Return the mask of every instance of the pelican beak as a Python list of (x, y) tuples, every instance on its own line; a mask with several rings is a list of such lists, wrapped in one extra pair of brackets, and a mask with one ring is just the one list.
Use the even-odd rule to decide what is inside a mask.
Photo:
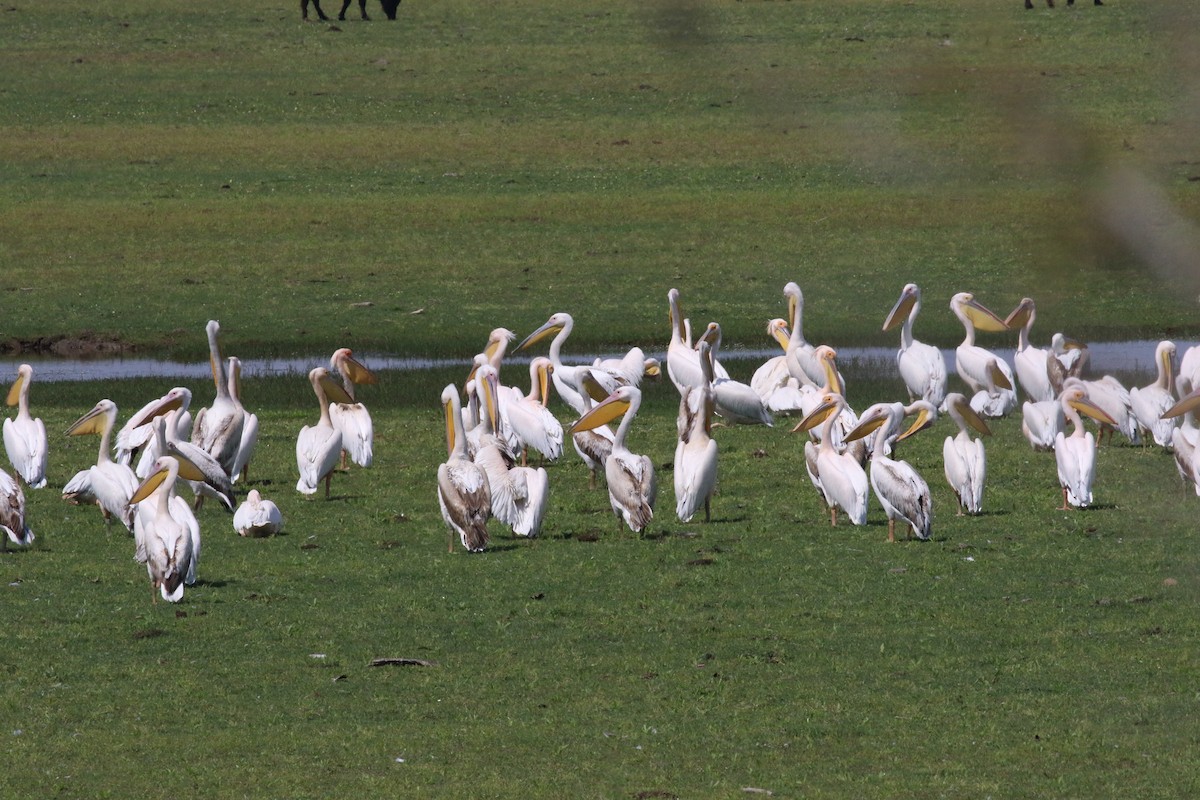
[(993, 360), (989, 362), (988, 368), (994, 385), (998, 388), (1009, 390), (1013, 388), (1012, 384), (1004, 373), (999, 367), (997, 361)]
[(101, 406), (97, 405), (68, 428), (65, 435), (85, 435), (89, 434), (102, 435), (107, 421), (105, 411)]
[(354, 404), (355, 402), (338, 382), (334, 381), (327, 371), (323, 371), (319, 377), (318, 382), (327, 399), (331, 402), (349, 404)]
[[(1167, 386), (1173, 386), (1171, 382), (1174, 378), (1174, 371), (1172, 351), (1164, 348), (1162, 351), (1161, 362), (1161, 367), (1168, 382)], [(10, 401), (9, 405), (13, 405)]]
[(654, 358), (647, 358), (644, 363), (644, 376), (649, 377), (656, 378), (661, 376), (661, 365), (658, 359)]
[(534, 344), (549, 336), (557, 335), (564, 327), (561, 323), (552, 322), (548, 321), (524, 339), (517, 347), (516, 351), (522, 350), (533, 344)]
[(498, 391), (498, 378), (495, 372), (488, 372), (479, 387), (483, 408), (493, 431), (499, 431), (499, 415), (497, 395)]
[(1031, 298), (1023, 298), (1016, 308), (1012, 311), (1004, 321), (1004, 323), (1008, 329), (1015, 330), (1024, 327), (1031, 317), (1035, 309), (1034, 302)]
[(595, 378), (591, 370), (584, 370), (581, 383), (584, 390), (595, 403), (600, 403), (604, 401), (608, 398), (608, 394)]
[(991, 435), (990, 429), (984, 420), (978, 415), (964, 397), (956, 402), (955, 407), (969, 426), (982, 435)]
[(720, 326), (715, 322), (708, 325), (703, 335), (693, 344), (693, 349), (699, 349), (700, 342), (706, 342), (710, 347), (714, 346), (720, 333)]
[(1087, 349), (1087, 345), (1079, 340), (1064, 336), (1062, 342), (1064, 350), (1082, 350)]
[(147, 408), (144, 413), (137, 415), (130, 420), (129, 424), (134, 427), (139, 427), (160, 416), (166, 415), (172, 411), (183, 406), (183, 395), (166, 396), (161, 402)]
[(1069, 400), (1068, 404), (1076, 410), (1098, 422), (1115, 426), (1117, 424), (1115, 420), (1086, 397), (1082, 398)]
[(822, 359), (822, 365), (825, 372), (827, 381), (832, 391), (844, 395), (844, 386), (841, 381), (835, 364), (836, 352), (831, 350), (826, 358)]
[(876, 411), (870, 414), (866, 419), (862, 420), (844, 437), (844, 441), (848, 442), (857, 440), (862, 438), (877, 430), (889, 420), (889, 415)]
[(799, 305), (798, 298), (792, 294), (788, 294), (788, 321), (795, 321)]
[(826, 420), (837, 407), (837, 403), (830, 395), (826, 395), (826, 399), (807, 416), (798, 423), (792, 430), (793, 433), (798, 432), (807, 431)]
[(12, 385), (7, 395), (6, 402), (6, 406), (14, 406), (18, 404), (21, 390), (25, 382), (25, 374), (18, 374), (17, 378)]
[[(443, 403), (446, 432), (446, 438), (448, 449), (448, 455), (453, 454), (455, 443), (455, 433), (456, 429), (455, 422), (453, 418), (453, 402), (449, 398), (451, 391), (444, 390), (443, 397), (447, 398)], [(453, 390), (456, 394), (457, 390), (452, 386), (448, 386), (446, 390)]]
[(203, 482), (206, 480), (206, 476), (195, 463), (179, 452), (172, 450), (172, 455), (179, 463), (178, 475), (181, 479), (192, 481)]
[(538, 369), (538, 385), (540, 402), (543, 407), (547, 407), (550, 395), (549, 388), (551, 377), (553, 370), (553, 365), (549, 363), (542, 363)]
[(1200, 388), (1198, 388), (1182, 398), (1175, 404), (1161, 415), (1161, 419), (1169, 419), (1181, 416), (1200, 407)]
[(768, 333), (786, 353), (789, 344), (790, 336), (790, 332), (785, 321), (781, 319), (775, 319), (770, 322), (768, 326)]
[(137, 489), (130, 499), (129, 504), (131, 505), (143, 501), (153, 493), (165, 480), (170, 472), (167, 468), (161, 468), (148, 476)]
[(897, 438), (897, 442), (906, 440), (917, 433), (927, 428), (931, 427), (936, 419), (936, 409), (932, 413), (929, 408), (922, 407), (917, 411), (914, 423)]
[(591, 430), (608, 423), (626, 413), (630, 406), (629, 400), (615, 393), (601, 402), (572, 425), (569, 430), (569, 434)]
[(368, 368), (356, 359), (348, 352), (342, 362), (344, 365), (346, 374), (354, 384), (359, 385), (367, 384), (372, 385), (377, 384), (378, 380), (375, 374)]
[(977, 330), (989, 332), (1002, 332), (1008, 330), (1007, 324), (994, 313), (972, 298), (962, 306), (963, 311), (971, 323)]
[(916, 295), (909, 291), (904, 291), (899, 298), (887, 316), (883, 324), (883, 331), (887, 332), (903, 322), (908, 316), (916, 302)]

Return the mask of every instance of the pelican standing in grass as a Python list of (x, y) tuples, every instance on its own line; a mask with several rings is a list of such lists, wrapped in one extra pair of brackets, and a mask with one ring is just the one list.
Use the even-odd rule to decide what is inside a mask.
[(648, 456), (632, 453), (626, 445), (628, 431), (640, 407), (642, 394), (638, 387), (622, 386), (584, 415), (571, 426), (570, 433), (588, 430), (606, 424), (619, 416), (624, 416), (615, 433), (612, 451), (605, 463), (605, 468), (610, 504), (620, 526), (622, 520), (633, 532), (642, 533), (653, 517), (657, 488), (653, 466)]
[(1200, 430), (1197, 426), (1194, 417), (1195, 408), (1200, 407), (1200, 387), (1185, 395), (1162, 415), (1165, 419), (1183, 420), (1172, 434), (1172, 448), (1178, 472), (1185, 488), (1190, 484), (1200, 497)]
[(1007, 365), (998, 358), (992, 357), (987, 362), (984, 372), (985, 387), (971, 396), (970, 403), (975, 412), (987, 418), (998, 418), (1006, 416), (1014, 409), (1017, 400), (1015, 391), (1012, 391), (1010, 376), (1005, 372)]
[[(152, 420), (155, 433), (153, 449), (161, 455), (172, 455), (179, 463), (179, 477), (187, 482), (194, 496), (196, 509), (201, 508), (203, 497), (211, 497), (218, 500), (228, 512), (233, 512), (236, 505), (231, 479), (212, 455), (199, 446), (181, 438), (179, 432), (182, 427), (177, 418), (184, 413), (181, 409), (173, 409), (164, 416)], [(150, 468), (142, 478), (147, 477), (155, 462), (151, 462)]]
[(19, 407), (16, 419), (5, 419), (3, 425), (3, 439), (9, 461), (20, 476), (30, 488), (42, 488), (46, 486), (46, 472), (48, 456), (48, 440), (44, 424), (40, 418), (34, 418), (29, 411), (29, 394), (33, 371), (29, 364), (21, 364), (18, 368), (18, 375), (7, 396), (7, 405)]
[[(895, 542), (895, 526), (897, 517), (908, 525), (911, 531), (918, 539), (929, 540), (931, 533), (933, 516), (930, 492), (927, 483), (908, 462), (891, 458), (888, 454), (888, 440), (895, 435), (900, 440), (928, 424), (925, 416), (920, 417), (913, 428), (901, 435), (900, 429), (904, 416), (904, 406), (899, 403), (879, 403), (869, 408), (861, 417), (859, 425), (847, 434), (847, 441), (854, 441), (876, 431), (870, 464), (869, 481), (888, 518), (888, 542)], [(928, 415), (928, 408), (936, 410), (931, 402), (922, 400), (927, 405), (921, 412)]]
[(110, 456), (111, 438), (117, 415), (117, 405), (108, 399), (104, 399), (67, 429), (67, 435), (80, 435), (95, 434), (100, 436), (100, 445), (96, 463), (88, 469), (79, 473), (64, 489), (64, 499), (72, 500), (67, 491), (85, 491), (99, 506), (107, 524), (115, 516), (132, 532), (132, 516), (129, 506), (131, 497), (137, 489), (138, 482), (132, 470), (127, 465), (115, 463)]
[(689, 522), (702, 504), (706, 523), (711, 519), (710, 500), (716, 488), (718, 445), (711, 437), (711, 423), (716, 401), (712, 383), (712, 354), (708, 341), (700, 341), (699, 346), (700, 362), (707, 382), (699, 387), (691, 387), (681, 398), (677, 421), (678, 442), (675, 452), (673, 475), (678, 517), (681, 522)]
[(377, 385), (378, 379), (374, 373), (354, 358), (352, 350), (348, 348), (340, 348), (333, 353), (330, 362), (330, 370), (336, 372), (341, 376), (343, 389), (353, 402), (347, 403), (333, 403), (330, 408), (331, 423), (342, 434), (341, 468), (346, 469), (347, 458), (358, 466), (369, 467), (373, 460), (373, 425), (371, 416), (365, 405), (357, 401), (355, 389), (357, 385)]
[(482, 552), (488, 544), (487, 520), (491, 515), (491, 500), (488, 478), (483, 468), (467, 459), (458, 389), (450, 383), (442, 390), (441, 401), (444, 409), (448, 456), (447, 461), (440, 465), (437, 472), (439, 504), (443, 518), (450, 530), (449, 552), (453, 552), (453, 534), (457, 533), (464, 548), (469, 552)]
[(915, 320), (921, 309), (921, 291), (915, 283), (904, 285), (900, 296), (883, 323), (883, 331), (889, 331), (902, 323), (900, 347), (897, 353), (897, 366), (911, 400), (922, 399), (940, 407), (945, 398), (947, 374), (945, 360), (939, 348), (914, 339), (913, 331)]
[(1174, 361), (1177, 347), (1170, 341), (1162, 341), (1156, 346), (1155, 357), (1157, 376), (1155, 382), (1145, 387), (1134, 387), (1129, 390), (1130, 408), (1137, 422), (1139, 433), (1143, 438), (1150, 437), (1158, 445), (1168, 449), (1172, 448), (1172, 435), (1179, 423), (1179, 417), (1164, 417), (1165, 413), (1175, 405), (1176, 396)]
[(521, 463), (526, 465), (528, 448), (536, 450), (546, 459), (556, 462), (561, 455), (563, 447), (563, 427), (546, 406), (549, 399), (549, 388), (554, 368), (550, 359), (546, 357), (536, 357), (529, 362), (530, 389), (527, 395), (514, 387), (496, 387), (498, 407), (507, 423), (521, 443)]
[(500, 522), (510, 526), (514, 534), (531, 538), (539, 534), (548, 504), (549, 489), (548, 474), (543, 467), (517, 466), (510, 451), (497, 430), (502, 424), (497, 394), (500, 389), (495, 371), (488, 366), (480, 369), (476, 375), (481, 391), (481, 424), (486, 430), (473, 460), (487, 475), (491, 501), (491, 513)]
[(1022, 406), (1022, 432), (1035, 451), (1048, 451), (1053, 450), (1056, 437), (1065, 427), (1065, 420), (1060, 403), (1057, 398), (1037, 402), (1025, 401)]
[(1014, 362), (1016, 376), (1029, 401), (1036, 402), (1050, 401), (1055, 399), (1055, 394), (1050, 377), (1049, 363), (1054, 356), (1052, 351), (1032, 346), (1030, 342), (1030, 331), (1036, 319), (1036, 306), (1033, 299), (1027, 297), (1022, 299), (1005, 320), (1006, 327), (1019, 330), (1018, 344), (1014, 356)]
[(669, 378), (682, 395), (688, 387), (697, 386), (703, 382), (703, 375), (697, 351), (692, 347), (690, 331), (686, 325), (680, 303), (680, 291), (676, 288), (671, 288), (668, 293), (669, 320), (671, 329), (667, 352), (667, 370)]
[(759, 396), (750, 385), (725, 377), (715, 377), (715, 359), (721, 343), (721, 327), (717, 322), (710, 322), (697, 345), (703, 343), (709, 345), (708, 364), (704, 364), (705, 356), (699, 357), (704, 377), (712, 373), (713, 377), (702, 381), (698, 388), (707, 386), (712, 390), (715, 412), (728, 424), (761, 424), (772, 428), (773, 420)]
[(174, 387), (162, 396), (147, 403), (133, 415), (117, 433), (115, 460), (119, 463), (129, 465), (133, 463), (134, 456), (139, 456), (134, 472), (140, 480), (148, 475), (158, 457), (166, 452), (159, 449), (160, 443), (156, 437), (153, 422), (157, 417), (165, 415), (176, 409), (181, 413), (173, 417), (184, 429), (177, 435), (188, 436), (191, 429), (191, 417), (188, 411), (192, 397), (192, 391), (185, 387)]
[(584, 413), (584, 404), (578, 384), (578, 371), (584, 367), (563, 364), (561, 357), (561, 348), (573, 329), (573, 317), (565, 312), (556, 312), (541, 326), (524, 339), (515, 350), (519, 352), (549, 336), (553, 336), (549, 348), (548, 356), (553, 366), (551, 378), (559, 397), (578, 414)]
[[(977, 302), (971, 293), (961, 292), (954, 295), (950, 302), (950, 308), (963, 325), (965, 333), (964, 340), (956, 349), (955, 368), (960, 377), (969, 388), (972, 395), (988, 390), (989, 374), (994, 378), (995, 391), (1010, 394), (1011, 398), (1000, 405), (1010, 411), (1015, 409), (1016, 399), (1013, 389), (1013, 377), (1011, 369), (1006, 363), (991, 352), (975, 344), (975, 331), (1001, 332), (1007, 330), (1005, 323), (995, 314)], [(997, 379), (990, 367), (993, 360), (1001, 374)]]
[(957, 427), (959, 432), (954, 436), (945, 438), (943, 449), (944, 470), (947, 481), (957, 497), (957, 515), (962, 516), (964, 512), (974, 515), (981, 513), (986, 475), (986, 455), (982, 439), (971, 439), (969, 428), (984, 436), (991, 435), (991, 431), (984, 420), (975, 411), (962, 393), (948, 393), (945, 399), (944, 408)]
[(1059, 399), (1066, 418), (1074, 428), (1069, 436), (1061, 432), (1056, 437), (1055, 454), (1063, 504), (1058, 510), (1067, 510), (1071, 507), (1080, 508), (1089, 506), (1093, 502), (1092, 488), (1095, 472), (1096, 447), (1092, 434), (1084, 429), (1081, 412), (1099, 422), (1112, 425), (1115, 421), (1102, 409), (1092, 402), (1084, 388), (1074, 385), (1064, 390)]
[(210, 364), (216, 390), (216, 394), (211, 406), (199, 410), (195, 417), (191, 438), (192, 442), (202, 447), (217, 459), (226, 473), (232, 477), (234, 464), (241, 444), (242, 429), (244, 424), (244, 412), (231, 397), (225, 363), (221, 356), (218, 340), (220, 325), (215, 319), (207, 322), (206, 331), (210, 353)]
[(32, 543), (35, 537), (25, 520), (26, 503), (19, 479), (4, 472), (0, 472), (0, 551), (5, 550), (9, 541), (20, 546), (26, 546)]
[(239, 444), (230, 475), (231, 481), (235, 482), (242, 478), (246, 478), (248, 465), (253, 455), (257, 443), (259, 428), (259, 421), (257, 415), (246, 410), (242, 402), (241, 393), (241, 360), (232, 356), (227, 359), (227, 376), (231, 399), (243, 415), (243, 423)]
[(848, 452), (840, 452), (835, 445), (833, 430), (837, 418), (845, 407), (845, 398), (837, 392), (828, 392), (822, 396), (821, 401), (792, 431), (797, 432), (810, 430), (818, 424), (823, 424), (820, 443), (813, 448), (815, 452), (814, 462), (815, 470), (810, 470), (810, 476), (819, 486), (830, 513), (831, 526), (837, 526), (838, 508), (845, 511), (853, 525), (862, 525), (866, 523), (869, 494), (869, 485), (866, 473), (858, 459)]
[(799, 285), (794, 282), (787, 282), (783, 291), (788, 303), (788, 318), (790, 326), (790, 336), (786, 351), (787, 362), (790, 373), (802, 386), (821, 387), (824, 382), (824, 366), (817, 360), (816, 348), (805, 340), (803, 332), (803, 319), (804, 297)]
[(275, 503), (262, 497), (258, 489), (253, 489), (248, 492), (246, 499), (234, 512), (233, 525), (236, 532), (242, 537), (263, 537), (275, 535), (283, 528), (283, 516)]
[[(589, 430), (572, 432), (571, 438), (574, 448), (589, 470), (589, 489), (593, 491), (596, 487), (596, 473), (598, 469), (603, 469), (612, 450), (615, 434), (608, 425), (601, 425)], [(593, 408), (593, 397), (598, 402), (607, 396), (600, 385), (592, 376), (590, 369), (582, 369), (576, 374), (579, 384), (577, 388), (580, 393), (584, 407), (583, 416)]]
[(350, 402), (348, 395), (331, 377), (327, 369), (320, 367), (310, 370), (309, 379), (319, 404), (320, 416), (316, 425), (302, 427), (296, 445), (296, 456), (299, 475), (295, 490), (304, 494), (315, 494), (321, 481), (325, 481), (325, 498), (330, 496), (330, 481), (342, 448), (342, 435), (331, 424), (329, 407), (331, 402)]
[(771, 357), (756, 370), (751, 379), (750, 386), (760, 398), (767, 411), (773, 415), (789, 416), (801, 412), (802, 394), (799, 381), (791, 375), (787, 365), (786, 353), (790, 335), (786, 321), (780, 318), (768, 321), (767, 334), (783, 348), (782, 354)]
[(1087, 381), (1072, 377), (1065, 380), (1063, 386), (1064, 393), (1069, 388), (1082, 388), (1089, 401), (1104, 412), (1108, 421), (1102, 421), (1096, 441), (1098, 445), (1104, 442), (1106, 433), (1110, 444), (1114, 431), (1120, 431), (1132, 444), (1140, 444), (1142, 440), (1138, 428), (1137, 420), (1133, 412), (1130, 393), (1117, 378), (1111, 375), (1106, 375), (1099, 379)]
[(174, 495), (174, 487), (180, 464), (173, 456), (159, 456), (151, 474), (135, 491), (130, 502), (147, 509), (138, 513), (139, 536), (145, 547), (147, 569), (152, 585), (152, 592), (161, 593), (164, 600), (174, 603), (182, 599), (185, 585), (195, 584), (200, 549), (200, 529), (186, 502)]

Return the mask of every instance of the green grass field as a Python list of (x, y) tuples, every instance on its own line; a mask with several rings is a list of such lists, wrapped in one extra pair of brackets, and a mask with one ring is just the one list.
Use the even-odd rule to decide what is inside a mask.
[[(985, 515), (958, 519), (940, 470), (944, 420), (901, 453), (927, 476), (936, 512), (934, 541), (890, 544), (875, 500), (867, 527), (831, 529), (800, 465), (801, 439), (789, 427), (718, 429), (721, 479), (712, 522), (677, 523), (670, 479), (678, 398), (668, 383), (651, 385), (630, 445), (652, 456), (663, 488), (648, 536), (620, 532), (573, 453), (551, 468), (551, 509), (541, 540), (513, 540), (497, 524), (485, 555), (448, 554), (433, 476), (445, 453), (437, 396), (499, 325), (526, 334), (559, 309), (577, 318), (568, 353), (666, 345), (666, 289), (679, 286), (692, 322), (721, 321), (727, 348), (766, 348), (765, 320), (784, 314), (783, 283), (802, 285), (810, 340), (895, 346), (878, 328), (904, 282), (920, 282), (927, 302), (917, 335), (946, 347), (962, 336), (945, 302), (967, 289), (1002, 314), (1026, 294), (1038, 300), (1037, 344), (1057, 330), (1092, 339), (1198, 337), (1194, 223), (1199, 214), (1194, 33), (1200, 12), (1181, 2), (1024, 10), (1019, 2), (903, 2), (403, 3), (398, 22), (302, 23), (296, 5), (11, 2), (0, 13), (0, 296), (3, 340), (27, 343), (90, 332), (150, 355), (202, 360), (204, 321), (220, 318), (228, 354), (324, 356), (335, 348), (460, 359), (461, 368), (386, 374), (363, 394), (376, 422), (376, 465), (335, 477), (329, 502), (295, 493), (294, 436), (317, 412), (304, 379), (247, 380), (244, 393), (263, 430), (251, 477), (285, 512), (284, 536), (240, 540), (225, 513), (206, 505), (200, 581), (178, 606), (155, 603), (128, 536), (58, 498), (62, 483), (95, 458), (95, 440), (61, 433), (103, 395), (129, 413), (171, 382), (34, 384), (33, 407), (51, 431), (51, 488), (28, 493), (34, 547), (0, 554), (1, 796), (446, 797), (1190, 797), (1198, 793), (1196, 497), (1181, 490), (1168, 453), (1121, 444), (1101, 449), (1094, 510), (1061, 513), (1052, 456), (1030, 452), (1013, 417), (993, 426)], [(902, 391), (891, 374), (857, 378), (849, 398), (858, 409)], [(378, 657), (422, 658), (433, 666), (367, 666)], [(198, 408), (212, 393), (195, 381)]]

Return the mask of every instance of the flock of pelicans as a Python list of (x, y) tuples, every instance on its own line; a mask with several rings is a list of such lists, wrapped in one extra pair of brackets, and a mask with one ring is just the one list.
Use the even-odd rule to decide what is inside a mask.
[[(63, 488), (63, 499), (75, 504), (96, 504), (106, 522), (117, 519), (134, 535), (136, 560), (146, 564), (154, 593), (173, 603), (181, 600), (185, 586), (195, 583), (200, 551), (200, 529), (192, 506), (175, 493), (177, 480), (191, 487), (197, 511), (207, 496), (217, 500), (233, 513), (233, 527), (242, 536), (267, 536), (279, 531), (284, 520), (277, 506), (252, 489), (238, 506), (232, 484), (244, 478), (258, 439), (258, 418), (240, 403), (240, 359), (222, 359), (218, 342), (219, 324), (210, 320), (206, 327), (216, 393), (211, 405), (190, 416), (191, 390), (178, 386), (144, 406), (113, 436), (119, 409), (113, 401), (104, 399), (67, 429), (67, 435), (99, 435), (100, 441), (97, 462), (74, 475)], [(333, 354), (329, 368), (315, 368), (308, 374), (322, 411), (317, 425), (303, 427), (297, 439), (298, 492), (314, 495), (323, 479), (327, 497), (331, 472), (348, 458), (361, 466), (371, 466), (374, 429), (367, 408), (354, 400), (355, 384), (376, 383), (374, 375), (344, 347)], [(16, 474), (0, 473), (0, 546), (31, 543), (35, 537), (26, 522), (23, 484), (33, 489), (45, 488), (48, 447), (45, 425), (29, 412), (31, 365), (21, 364), (6, 403), (19, 409), (16, 418), (3, 421), (4, 446)], [(341, 384), (332, 378), (331, 370), (341, 376)]]
[[(673, 474), (677, 517), (686, 523), (703, 507), (707, 521), (717, 478), (717, 444), (712, 437), (714, 415), (727, 424), (773, 424), (775, 416), (799, 416), (793, 432), (808, 432), (804, 455), (808, 475), (836, 526), (840, 510), (856, 525), (865, 524), (871, 488), (886, 513), (892, 542), (897, 520), (921, 540), (931, 536), (932, 516), (929, 485), (910, 464), (893, 456), (895, 444), (930, 426), (940, 413), (950, 416), (959, 430), (943, 444), (945, 475), (958, 500), (957, 514), (981, 512), (987, 461), (981, 435), (991, 434), (986, 421), (1018, 411), (1017, 383), (1027, 398), (1021, 406), (1022, 430), (1034, 449), (1055, 452), (1063, 509), (1090, 505), (1097, 446), (1117, 431), (1134, 443), (1150, 440), (1174, 453), (1181, 479), (1200, 488), (1200, 433), (1192, 414), (1200, 402), (1200, 346), (1189, 349), (1176, 369), (1174, 343), (1162, 341), (1156, 349), (1157, 379), (1149, 386), (1126, 389), (1114, 376), (1084, 380), (1087, 346), (1056, 332), (1049, 349), (1032, 346), (1029, 335), (1037, 314), (1033, 299), (1026, 298), (1003, 320), (966, 292), (953, 295), (950, 306), (966, 333), (954, 356), (955, 369), (970, 394), (947, 392), (946, 361), (939, 349), (913, 338), (913, 326), (922, 304), (918, 286), (908, 283), (883, 323), (884, 332), (901, 326), (897, 365), (911, 402), (876, 403), (858, 416), (847, 404), (834, 348), (808, 344), (802, 332), (803, 294), (796, 283), (783, 287), (791, 319), (772, 319), (766, 329), (783, 351), (759, 367), (748, 385), (732, 379), (718, 360), (721, 326), (711, 322), (695, 341), (676, 288), (667, 292), (671, 326), (665, 369), (680, 395)], [(603, 469), (616, 521), (640, 533), (653, 518), (657, 487), (651, 459), (631, 451), (626, 441), (641, 402), (640, 379), (660, 373), (661, 364), (635, 347), (622, 359), (597, 359), (590, 365), (564, 365), (561, 350), (574, 324), (569, 314), (557, 313), (516, 347), (519, 352), (552, 335), (548, 356), (532, 359), (530, 392), (500, 385), (499, 370), (513, 332), (497, 328), (475, 361), (465, 387), (467, 407), (453, 383), (442, 392), (449, 457), (438, 470), (438, 492), (443, 518), (468, 551), (479, 552), (488, 545), (488, 521), (495, 518), (521, 536), (537, 536), (547, 506), (548, 478), (544, 468), (527, 466), (531, 447), (550, 461), (561, 456), (565, 434), (593, 474)], [(975, 343), (976, 331), (1020, 331), (1013, 364)], [(566, 430), (546, 408), (550, 382), (578, 417)], [(1099, 439), (1084, 429), (1084, 415), (1100, 424)]]
[[(1192, 414), (1200, 402), (1200, 347), (1189, 348), (1176, 369), (1174, 343), (1164, 341), (1156, 347), (1157, 379), (1151, 385), (1126, 390), (1113, 376), (1084, 380), (1087, 346), (1056, 333), (1048, 350), (1029, 343), (1037, 309), (1027, 297), (1003, 320), (966, 293), (955, 294), (948, 305), (965, 327), (964, 341), (955, 349), (954, 366), (970, 395), (947, 391), (946, 361), (939, 349), (913, 338), (913, 325), (922, 305), (919, 287), (908, 283), (883, 323), (883, 331), (902, 327), (897, 365), (910, 401), (874, 404), (859, 416), (848, 406), (833, 347), (808, 344), (802, 333), (803, 296), (797, 283), (784, 286), (790, 319), (771, 319), (766, 329), (782, 351), (758, 368), (748, 385), (732, 379), (719, 361), (721, 325), (711, 322), (695, 340), (676, 288), (669, 291), (670, 330), (665, 369), (680, 395), (673, 474), (677, 518), (688, 522), (702, 507), (707, 521), (717, 481), (718, 446), (712, 435), (715, 416), (727, 424), (771, 424), (778, 416), (798, 416), (793, 432), (806, 432), (805, 459), (807, 474), (836, 526), (841, 511), (856, 525), (865, 525), (871, 488), (886, 513), (891, 541), (898, 521), (920, 540), (931, 537), (932, 515), (929, 485), (910, 464), (895, 457), (893, 447), (947, 414), (959, 429), (943, 446), (945, 476), (958, 500), (958, 514), (981, 512), (987, 464), (981, 435), (990, 434), (985, 418), (1005, 417), (1018, 409), (1016, 384), (1023, 390), (1022, 430), (1034, 449), (1055, 451), (1064, 509), (1090, 505), (1097, 445), (1116, 431), (1135, 443), (1146, 440), (1173, 451), (1181, 479), (1200, 488), (1200, 433)], [(493, 517), (520, 536), (537, 537), (547, 510), (549, 479), (545, 468), (529, 466), (529, 449), (551, 462), (561, 458), (565, 436), (588, 467), (591, 487), (602, 470), (616, 521), (639, 533), (653, 520), (657, 488), (652, 460), (630, 450), (627, 441), (641, 402), (640, 380), (661, 373), (661, 363), (635, 346), (622, 358), (577, 365), (563, 364), (562, 349), (574, 326), (570, 314), (559, 312), (518, 344), (517, 352), (550, 338), (548, 354), (529, 361), (530, 390), (500, 384), (501, 363), (516, 334), (499, 327), (474, 361), (462, 394), (453, 383), (442, 391), (448, 455), (437, 474), (439, 504), (446, 523), (470, 553), (485, 550)], [(221, 356), (216, 320), (206, 326), (216, 394), (211, 405), (190, 416), (191, 391), (179, 386), (145, 405), (115, 434), (117, 406), (105, 398), (68, 428), (68, 435), (99, 434), (98, 459), (63, 486), (65, 501), (98, 505), (105, 520), (119, 519), (134, 535), (136, 560), (146, 564), (155, 595), (176, 603), (196, 577), (201, 531), (191, 505), (175, 493), (180, 480), (192, 490), (195, 510), (209, 496), (234, 512), (234, 528), (243, 536), (271, 535), (283, 525), (279, 509), (253, 489), (238, 506), (232, 485), (244, 477), (257, 440), (258, 420), (239, 401), (241, 361)], [(299, 493), (314, 494), (347, 459), (366, 468), (372, 461), (373, 429), (369, 412), (355, 397), (355, 385), (376, 383), (376, 376), (343, 347), (308, 376), (321, 409), (319, 421), (300, 430), (296, 447)], [(44, 424), (28, 411), (32, 367), (22, 364), (6, 401), (19, 412), (3, 424), (4, 444), (15, 474), (0, 473), (0, 545), (31, 543), (22, 487), (46, 487), (47, 439)], [(1013, 364), (974, 343), (976, 332), (1020, 331)], [(551, 385), (577, 418), (566, 429), (548, 409)], [(1100, 423), (1098, 438), (1084, 429), (1083, 415)]]

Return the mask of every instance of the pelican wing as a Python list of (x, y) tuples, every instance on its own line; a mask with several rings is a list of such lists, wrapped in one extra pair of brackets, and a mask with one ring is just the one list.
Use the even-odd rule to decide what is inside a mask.
[(879, 457), (877, 453), (871, 464), (870, 481), (878, 498), (892, 520), (897, 516), (907, 523), (919, 539), (926, 540), (931, 536), (932, 518), (931, 498), (928, 484), (907, 462)]
[(40, 418), (18, 417), (14, 420), (5, 419), (3, 425), (3, 438), (6, 451), (10, 462), (27, 484), (32, 488), (42, 488), (46, 486), (46, 471), (48, 459), (48, 440), (44, 424)]

